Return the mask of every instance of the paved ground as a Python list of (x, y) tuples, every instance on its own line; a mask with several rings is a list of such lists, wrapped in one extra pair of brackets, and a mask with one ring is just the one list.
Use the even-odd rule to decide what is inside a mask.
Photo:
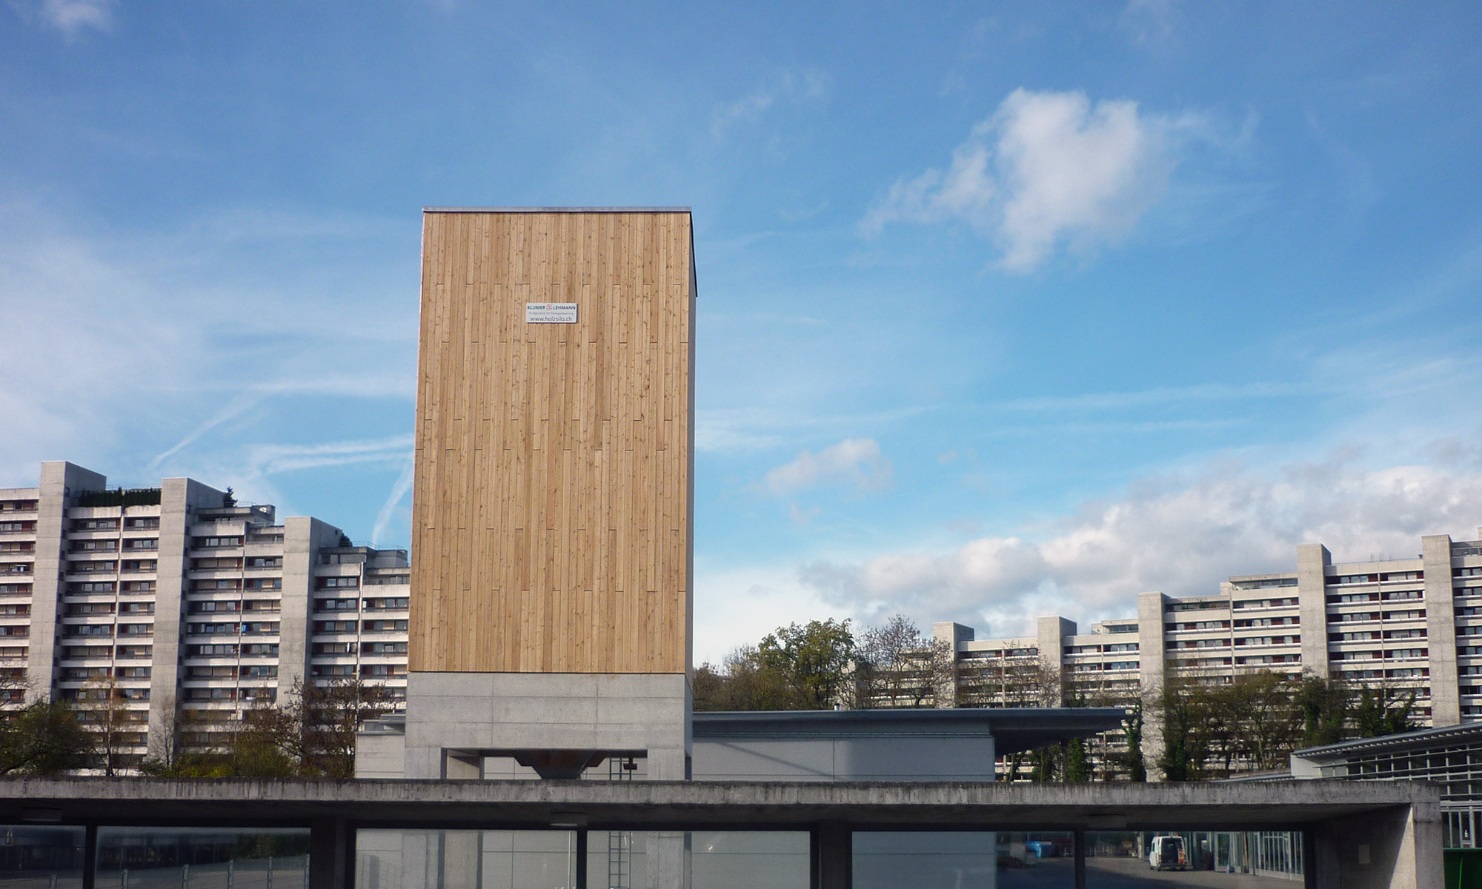
[[(1279, 879), (1242, 874), (1229, 874), (1200, 871), (1183, 872), (1169, 871), (1156, 872), (1149, 869), (1144, 861), (1134, 858), (1088, 858), (1087, 879), (1088, 889), (1300, 889), (1303, 881)], [(998, 872), (997, 889), (1067, 889), (1073, 885), (1073, 862), (1069, 859), (1044, 859), (1025, 869), (1002, 870)]]

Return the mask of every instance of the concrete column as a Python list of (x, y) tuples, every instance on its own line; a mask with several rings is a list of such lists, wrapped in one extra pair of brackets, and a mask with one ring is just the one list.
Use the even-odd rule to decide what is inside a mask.
[(1076, 623), (1065, 618), (1057, 616), (1045, 616), (1037, 619), (1037, 640), (1041, 661), (1046, 667), (1055, 671), (1062, 680), (1055, 692), (1053, 700), (1045, 702), (1045, 706), (1060, 707), (1065, 705), (1064, 694), (1064, 672), (1065, 666), (1064, 641), (1066, 637), (1075, 635), (1077, 631)]
[(1144, 719), (1142, 739), (1142, 751), (1149, 781), (1162, 781), (1163, 775), (1157, 764), (1163, 746), (1162, 717), (1157, 701), (1163, 690), (1166, 676), (1165, 625), (1166, 596), (1159, 592), (1143, 592), (1138, 595), (1139, 659), (1140, 684), (1144, 700)]
[(350, 889), (353, 874), (354, 832), (341, 818), (314, 819), (310, 827), (309, 889)]
[(1299, 616), (1302, 645), (1302, 670), (1327, 679), (1330, 674), (1325, 590), (1326, 586), (1326, 569), (1332, 564), (1330, 552), (1322, 544), (1305, 544), (1297, 546), (1297, 561)]
[(958, 706), (957, 666), (960, 662), (965, 643), (973, 641), (975, 634), (974, 628), (953, 622), (933, 622), (932, 631), (934, 644), (948, 647), (952, 661), (952, 669), (944, 676), (938, 677), (937, 688), (933, 690), (937, 708), (954, 708)]
[(165, 758), (175, 748), (179, 697), (185, 596), (188, 586), (190, 532), (196, 510), (222, 507), (224, 492), (185, 478), (170, 478), (162, 480), (156, 576), (154, 628), (152, 647), (148, 748), (150, 757)]
[(1427, 644), (1432, 713), (1432, 724), (1437, 727), (1461, 723), (1451, 551), (1451, 538), (1447, 535), (1423, 536), (1424, 599), (1427, 618)]
[(820, 889), (848, 889), (852, 884), (852, 836), (846, 824), (826, 823), (819, 826), (814, 834), (814, 846), (812, 856), (817, 873), (812, 885)]
[(306, 517), (292, 517), (284, 521), (284, 537), (277, 688), (281, 702), (298, 683), (307, 683), (310, 657), (309, 643), (314, 581), (314, 568), (320, 550), (325, 547), (339, 545), (341, 530), (317, 519)]
[(58, 658), (57, 641), (60, 630), (59, 607), (64, 582), (67, 511), (78, 495), (87, 491), (98, 491), (106, 489), (106, 477), (67, 462), (55, 461), (42, 463), (39, 495), (28, 651), (27, 676), (30, 686), (27, 692), (28, 702), (52, 696), (57, 684), (56, 665)]
[(1317, 858), (1309, 863), (1316, 871), (1315, 886), (1319, 889), (1441, 889), (1444, 885), (1442, 830), (1439, 803), (1427, 803), (1411, 808), (1382, 810), (1360, 816), (1324, 822), (1315, 826)]

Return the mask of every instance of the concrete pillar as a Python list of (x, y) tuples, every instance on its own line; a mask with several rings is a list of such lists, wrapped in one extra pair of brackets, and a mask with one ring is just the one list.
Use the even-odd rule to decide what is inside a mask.
[(222, 507), (224, 492), (185, 478), (170, 478), (162, 480), (157, 558), (148, 745), (150, 757), (168, 758), (177, 741), (182, 652), (184, 601), (188, 583), (190, 532), (197, 509)]
[(1065, 638), (1076, 634), (1078, 625), (1074, 622), (1060, 616), (1044, 616), (1037, 619), (1037, 639), (1041, 662), (1047, 668), (1055, 671), (1062, 680), (1055, 690), (1053, 700), (1043, 702), (1045, 706), (1059, 707), (1065, 705), (1064, 694), (1064, 670), (1065, 666), (1064, 643)]
[(27, 701), (51, 697), (57, 685), (56, 665), (58, 660), (57, 641), (60, 625), (58, 610), (66, 565), (65, 555), (67, 511), (78, 495), (87, 491), (98, 491), (106, 489), (106, 477), (67, 462), (54, 461), (42, 463), (38, 504), (27, 673), (28, 683)]
[(341, 818), (314, 819), (310, 826), (309, 889), (350, 889), (353, 874), (354, 832)]
[(1297, 547), (1299, 617), (1302, 646), (1302, 670), (1327, 679), (1330, 674), (1325, 590), (1326, 586), (1326, 570), (1331, 564), (1331, 555), (1325, 546), (1318, 544), (1304, 544)]
[(341, 530), (311, 517), (292, 517), (284, 521), (282, 580), (277, 687), (280, 701), (284, 701), (296, 684), (310, 681), (308, 675), (310, 656), (309, 644), (314, 582), (314, 567), (321, 549), (340, 544)]
[(946, 674), (937, 678), (937, 687), (934, 691), (936, 707), (948, 709), (958, 707), (959, 691), (957, 676), (957, 666), (961, 660), (965, 644), (974, 640), (975, 632), (973, 628), (952, 621), (933, 622), (932, 631), (934, 644), (948, 649), (952, 667)]
[(1142, 740), (1142, 751), (1149, 781), (1162, 781), (1163, 775), (1157, 764), (1163, 745), (1162, 716), (1158, 703), (1166, 679), (1165, 620), (1166, 597), (1160, 592), (1143, 592), (1138, 595), (1139, 663), (1141, 691), (1144, 698), (1144, 720)]
[(1451, 550), (1452, 539), (1447, 535), (1432, 535), (1422, 537), (1422, 555), (1424, 575), (1424, 598), (1427, 620), (1427, 644), (1432, 713), (1432, 724), (1437, 727), (1461, 723)]
[(1442, 830), (1439, 803), (1424, 803), (1411, 808), (1382, 810), (1364, 815), (1324, 822), (1316, 826), (1316, 860), (1309, 863), (1315, 868), (1315, 886), (1319, 889), (1441, 889), (1444, 885)]
[(818, 827), (814, 835), (813, 861), (817, 871), (812, 885), (820, 889), (848, 889), (852, 884), (852, 850), (851, 833), (846, 825), (835, 823), (825, 823)]

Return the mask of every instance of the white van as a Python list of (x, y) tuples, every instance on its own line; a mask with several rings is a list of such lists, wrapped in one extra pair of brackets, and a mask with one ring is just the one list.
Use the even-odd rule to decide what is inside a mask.
[(1151, 869), (1160, 870), (1170, 869), (1179, 870), (1185, 870), (1188, 866), (1188, 862), (1183, 837), (1175, 835), (1160, 835), (1153, 838), (1150, 845), (1149, 864)]

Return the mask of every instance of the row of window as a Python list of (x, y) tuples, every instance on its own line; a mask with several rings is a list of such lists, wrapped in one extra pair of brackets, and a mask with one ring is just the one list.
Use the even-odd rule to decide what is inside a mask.
[(187, 657), (277, 657), (279, 650), (279, 645), (275, 643), (249, 643), (247, 644), (196, 644), (187, 646)]
[(327, 656), (338, 656), (364, 654), (375, 655), (407, 654), (407, 642), (324, 642), (313, 644), (312, 653), (316, 655)]

